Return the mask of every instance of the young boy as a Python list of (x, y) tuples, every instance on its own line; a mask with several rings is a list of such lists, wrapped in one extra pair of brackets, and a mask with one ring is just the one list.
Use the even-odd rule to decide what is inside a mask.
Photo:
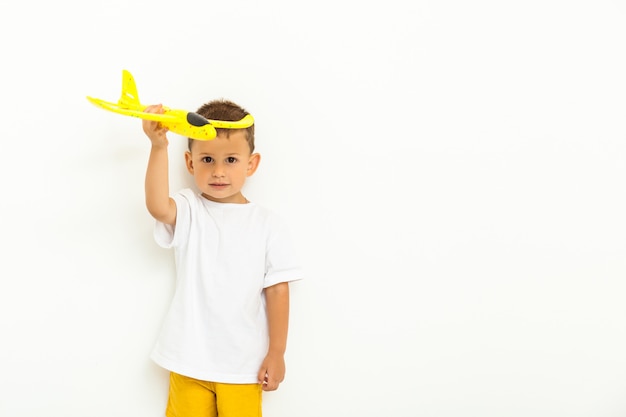
[[(254, 152), (254, 125), (246, 129), (217, 129), (217, 138), (207, 141), (189, 139), (185, 160), (187, 169), (194, 178), (198, 191), (184, 189), (170, 197), (169, 191), (167, 130), (156, 122), (143, 120), (143, 130), (152, 143), (145, 180), (146, 206), (156, 220), (155, 239), (160, 246), (175, 249), (177, 276), (176, 288), (171, 305), (152, 355), (157, 364), (170, 371), (170, 386), (166, 416), (175, 417), (261, 417), (262, 391), (275, 391), (284, 378), (289, 308), (289, 282), (301, 279), (301, 273), (286, 227), (275, 214), (247, 200), (241, 191), (246, 179), (256, 171), (261, 156)], [(208, 119), (236, 121), (248, 114), (243, 108), (227, 100), (216, 100), (201, 106), (196, 112)], [(155, 113), (163, 113), (162, 105), (152, 105), (144, 111)]]

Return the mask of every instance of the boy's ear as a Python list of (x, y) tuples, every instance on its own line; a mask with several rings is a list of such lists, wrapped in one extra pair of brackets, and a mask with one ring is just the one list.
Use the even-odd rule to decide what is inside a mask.
[(261, 157), (259, 153), (255, 153), (250, 156), (248, 163), (247, 175), (248, 177), (254, 174), (254, 173), (257, 169), (260, 162)]
[(187, 169), (189, 173), (193, 175), (194, 168), (193, 170), (193, 164), (191, 152), (187, 151), (185, 153), (185, 164)]

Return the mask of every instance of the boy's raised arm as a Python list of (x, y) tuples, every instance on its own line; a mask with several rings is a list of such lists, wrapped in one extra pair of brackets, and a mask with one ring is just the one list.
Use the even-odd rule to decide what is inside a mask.
[[(176, 220), (176, 206), (174, 201), (169, 195), (168, 151), (168, 140), (166, 135), (167, 129), (162, 127), (158, 122), (146, 120), (142, 121), (143, 130), (150, 140), (152, 144), (146, 172), (145, 185), (145, 195), (147, 208), (151, 215), (157, 220), (167, 224), (174, 225)], [(146, 107), (145, 112), (160, 113), (164, 112), (161, 105), (154, 105)]]

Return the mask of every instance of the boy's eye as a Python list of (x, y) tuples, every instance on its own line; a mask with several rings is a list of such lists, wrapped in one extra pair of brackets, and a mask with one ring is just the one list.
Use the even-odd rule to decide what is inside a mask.
[(209, 156), (206, 156), (202, 158), (202, 162), (209, 163), (213, 161), (213, 158)]
[(228, 163), (234, 163), (238, 160), (234, 157), (228, 157), (227, 160)]

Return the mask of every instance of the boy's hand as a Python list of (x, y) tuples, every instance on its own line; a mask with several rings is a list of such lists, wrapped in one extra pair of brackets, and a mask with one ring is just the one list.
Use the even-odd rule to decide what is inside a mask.
[[(142, 125), (144, 133), (146, 134), (151, 141), (153, 146), (167, 146), (168, 144), (166, 133), (168, 129), (163, 127), (159, 122), (148, 120), (142, 119)], [(151, 105), (145, 108), (143, 112), (160, 114), (164, 113), (162, 104), (156, 105)]]
[(280, 354), (273, 354), (269, 353), (265, 358), (261, 366), (261, 368), (258, 374), (258, 383), (261, 384), (264, 391), (273, 391), (277, 389), (280, 383), (284, 380), (285, 372), (285, 365), (284, 356)]

